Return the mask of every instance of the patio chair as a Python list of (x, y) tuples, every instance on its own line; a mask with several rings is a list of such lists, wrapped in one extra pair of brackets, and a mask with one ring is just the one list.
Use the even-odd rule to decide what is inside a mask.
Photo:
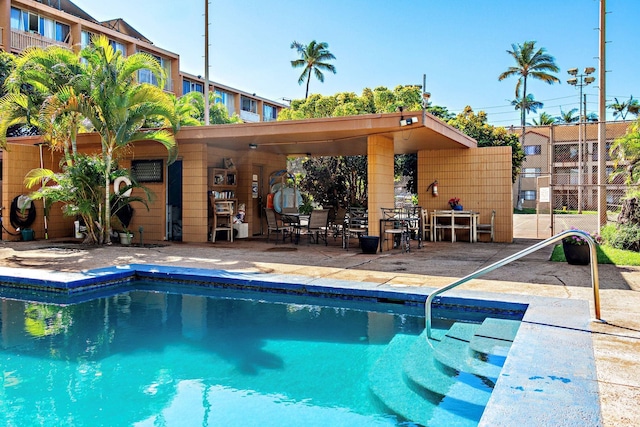
[(212, 238), (212, 242), (216, 242), (216, 235), (218, 231), (223, 231), (227, 232), (227, 239), (233, 242), (233, 202), (231, 201), (218, 201), (214, 203), (213, 221)]
[(383, 229), (383, 240), (382, 245), (390, 238), (393, 242), (393, 247), (402, 247), (405, 252), (410, 251), (410, 237), (409, 222), (407, 218), (407, 211), (400, 208), (381, 208), (382, 213), (381, 222), (381, 226)]
[(410, 233), (409, 239), (414, 238), (418, 241), (418, 248), (422, 248), (423, 234), (422, 229), (424, 226), (424, 222), (422, 219), (422, 213), (423, 209), (419, 206), (410, 206), (405, 208), (406, 212), (407, 221), (407, 225)]
[(486, 224), (477, 224), (476, 229), (477, 233), (480, 234), (484, 233), (490, 235), (490, 241), (493, 242), (494, 240), (494, 227), (496, 210), (492, 210), (491, 216), (490, 223)]
[(309, 218), (307, 226), (301, 229), (301, 233), (309, 235), (309, 239), (314, 241), (317, 245), (321, 237), (327, 246), (328, 244), (327, 240), (329, 227), (328, 221), (329, 217), (329, 209), (319, 209), (317, 210), (313, 210)]
[[(267, 242), (269, 242), (271, 233), (282, 236), (283, 243), (287, 237), (292, 241), (293, 231), (293, 227), (289, 225), (284, 225), (281, 220), (278, 220), (274, 210), (269, 208), (265, 208), (265, 215), (267, 222)], [(276, 245), (278, 242), (279, 238), (276, 239)]]
[(359, 236), (368, 234), (368, 214), (366, 208), (360, 208), (350, 207), (347, 212), (343, 227), (343, 248), (349, 250), (349, 241), (352, 236), (358, 238), (358, 244), (360, 244)]
[(335, 208), (331, 208), (329, 215), (329, 232), (333, 237), (335, 242), (338, 236), (342, 236), (347, 210), (341, 207), (336, 210)]
[(431, 225), (428, 210), (424, 209), (421, 209), (420, 214), (422, 230), (422, 241), (430, 240), (431, 238)]

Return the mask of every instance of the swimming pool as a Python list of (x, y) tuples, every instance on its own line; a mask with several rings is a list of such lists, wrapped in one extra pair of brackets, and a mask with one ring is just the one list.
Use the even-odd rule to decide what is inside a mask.
[[(420, 385), (422, 360), (407, 352), (417, 345), (421, 355), (426, 341), (422, 339), (424, 290), (404, 289), (367, 284), (331, 283), (300, 278), (142, 266), (108, 269), (58, 278), (15, 280), (14, 286), (29, 288), (30, 301), (4, 300), (2, 309), (4, 390), (2, 415), (6, 425), (25, 425), (10, 418), (16, 414), (45, 425), (282, 425), (299, 425), (302, 418), (306, 425), (395, 425), (403, 420), (387, 407), (401, 399), (400, 406), (415, 406), (404, 389), (398, 398), (390, 375), (399, 369)], [(449, 388), (480, 389), (481, 395), (466, 416), (456, 418), (458, 425), (511, 425), (519, 406), (526, 412), (527, 398), (537, 405), (546, 398), (556, 406), (563, 399), (549, 396), (558, 385), (584, 386), (574, 374), (550, 379), (536, 366), (537, 377), (522, 369), (519, 353), (535, 350), (520, 338), (540, 331), (534, 323), (524, 323), (508, 358), (501, 357), (487, 362), (505, 364), (502, 374), (483, 377), (468, 375)], [(542, 305), (479, 299), (473, 306), (451, 297), (448, 302), (463, 319), (477, 321), (495, 312), (533, 316)], [(594, 411), (591, 392), (583, 400), (572, 398), (573, 409), (598, 421), (597, 399)], [(188, 281), (190, 285), (177, 290), (171, 282), (139, 282), (132, 291), (130, 277)], [(460, 414), (458, 397), (436, 401)], [(15, 297), (26, 291), (4, 288), (1, 295)], [(465, 339), (465, 329), (452, 333), (452, 340)], [(269, 293), (247, 295), (246, 289), (263, 289)], [(31, 290), (45, 288), (66, 291), (41, 293)], [(313, 326), (316, 319), (329, 320), (324, 326)], [(265, 313), (252, 310), (271, 306)], [(219, 294), (222, 282), (226, 294)], [(488, 393), (495, 382), (494, 395)], [(517, 405), (509, 400), (520, 397)], [(31, 404), (36, 413), (25, 409)], [(530, 391), (530, 383), (539, 384)]]

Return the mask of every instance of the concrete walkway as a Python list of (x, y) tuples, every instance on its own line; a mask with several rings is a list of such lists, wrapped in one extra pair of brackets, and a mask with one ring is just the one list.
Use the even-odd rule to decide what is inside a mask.
[[(300, 245), (267, 243), (264, 239), (243, 239), (230, 243), (186, 244), (161, 242), (143, 247), (114, 245), (109, 247), (87, 247), (80, 244), (50, 241), (0, 242), (0, 266), (77, 271), (122, 264), (138, 263), (246, 271), (285, 273), (346, 280), (434, 287), (442, 286), (539, 242), (532, 239), (517, 239), (511, 244), (495, 243), (427, 242), (418, 250), (414, 241), (410, 254), (395, 250), (369, 255), (362, 254), (355, 245), (348, 251), (342, 249), (339, 241), (330, 241), (329, 246), (309, 244), (303, 239)], [(640, 368), (640, 268), (600, 265), (601, 313), (605, 323), (593, 322), (593, 339), (604, 426), (640, 426)], [(464, 285), (465, 290), (588, 300), (593, 304), (589, 267), (548, 262), (552, 248), (545, 248)]]

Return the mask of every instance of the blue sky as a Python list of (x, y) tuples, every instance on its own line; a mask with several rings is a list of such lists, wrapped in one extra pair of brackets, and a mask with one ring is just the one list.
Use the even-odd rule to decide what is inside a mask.
[[(305, 44), (312, 40), (327, 42), (335, 60), (336, 74), (325, 74), (324, 84), (312, 78), (310, 92), (330, 95), (344, 91), (359, 94), (367, 87), (421, 84), (425, 73), (432, 104), (443, 105), (456, 114), (469, 104), (475, 110), (485, 110), (492, 124), (503, 126), (519, 123), (519, 115), (509, 103), (514, 97), (516, 77), (499, 82), (497, 76), (514, 63), (506, 52), (512, 44), (533, 40), (555, 57), (562, 83), (552, 85), (529, 79), (528, 92), (545, 105), (541, 110), (555, 116), (578, 106), (580, 90), (566, 83), (568, 68), (598, 67), (599, 0), (425, 0), (421, 1), (325, 0), (320, 2), (303, 0), (252, 1), (244, 0), (211, 0), (209, 4), (210, 22), (210, 79), (273, 100), (304, 98), (305, 87), (296, 82), (302, 69), (292, 69), (290, 61), (298, 58), (289, 45), (295, 40)], [(97, 2), (93, 0), (73, 0), (76, 4), (99, 21), (122, 18), (157, 45), (180, 55), (182, 71), (204, 76), (204, 0), (159, 1), (149, 0)], [(607, 0), (607, 100), (640, 98), (640, 50), (637, 45), (637, 23), (640, 19), (640, 0)], [(597, 112), (598, 81), (585, 88), (588, 112)]]

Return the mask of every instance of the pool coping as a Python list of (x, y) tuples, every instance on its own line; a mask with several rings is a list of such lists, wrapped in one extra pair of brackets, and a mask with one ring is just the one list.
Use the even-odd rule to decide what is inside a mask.
[[(569, 426), (602, 425), (595, 360), (591, 335), (591, 320), (588, 301), (522, 295), (460, 290), (456, 289), (447, 293), (443, 299), (452, 303), (474, 300), (495, 308), (509, 310), (527, 306), (521, 325), (480, 422), (479, 426), (498, 426), (529, 425), (534, 417), (539, 425)], [(210, 286), (221, 283), (237, 288), (294, 294), (403, 301), (413, 304), (423, 303), (433, 288), (408, 285), (361, 282), (288, 274), (253, 272), (233, 272), (221, 269), (192, 268), (143, 264), (131, 264), (76, 272), (68, 272), (0, 267), (0, 294), (6, 289), (28, 289), (49, 292), (59, 295), (78, 295), (121, 286), (134, 278), (154, 280), (177, 280)]]

